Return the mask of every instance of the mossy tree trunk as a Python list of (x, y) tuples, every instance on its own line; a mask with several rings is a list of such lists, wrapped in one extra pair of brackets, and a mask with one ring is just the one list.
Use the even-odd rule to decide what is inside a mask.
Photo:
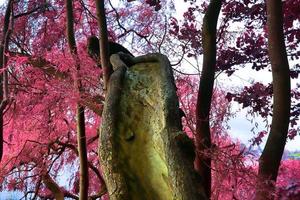
[(179, 114), (179, 108), (175, 85), (171, 66), (167, 58), (160, 54), (151, 54), (144, 56), (131, 58), (134, 65), (129, 68), (120, 60), (118, 55), (112, 55), (111, 60), (114, 67), (114, 71), (110, 78), (105, 105), (102, 118), (102, 123), (100, 135), (99, 152), (104, 177), (109, 194), (111, 200), (153, 200), (171, 200), (176, 199), (181, 200), (196, 200), (207, 199), (203, 190), (197, 182), (198, 178), (193, 167), (193, 163), (195, 156), (193, 142), (181, 131), (181, 120)]

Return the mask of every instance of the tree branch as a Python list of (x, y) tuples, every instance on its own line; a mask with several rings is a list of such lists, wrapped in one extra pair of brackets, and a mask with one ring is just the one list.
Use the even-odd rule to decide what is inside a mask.
[(28, 11), (24, 13), (19, 14), (14, 16), (15, 19), (19, 18), (23, 16), (29, 15), (40, 10), (42, 11), (42, 12), (46, 10), (46, 8), (50, 7), (50, 3), (45, 3), (41, 5), (36, 7), (37, 8), (33, 8), (33, 9)]
[(43, 182), (46, 186), (52, 193), (53, 194), (55, 199), (58, 200), (64, 200), (64, 194), (62, 190), (56, 182), (52, 179), (48, 173), (46, 173), (46, 174), (42, 176), (42, 180)]

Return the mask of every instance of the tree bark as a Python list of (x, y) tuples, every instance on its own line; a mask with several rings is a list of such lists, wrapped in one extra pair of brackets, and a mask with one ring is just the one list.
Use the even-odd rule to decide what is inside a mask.
[(290, 97), (290, 82), (289, 67), (284, 39), (283, 26), (283, 19), (282, 4), (281, 0), (267, 0), (267, 15), (268, 37), (268, 47), (271, 64), (273, 81), (273, 89), (274, 93), (273, 102), (273, 115), (270, 133), (268, 137), (266, 145), (259, 160), (259, 170), (258, 175), (261, 182), (257, 188), (256, 195), (256, 200), (263, 200), (274, 199), (275, 186), (281, 159), (284, 149), (288, 132), (290, 109), (291, 100)]
[[(4, 18), (3, 34), (2, 37), (0, 49), (0, 69), (4, 68), (7, 62), (5, 52), (7, 50), (8, 46), (8, 34), (10, 22), (12, 8), (13, 2), (12, 0), (9, 0), (7, 6)], [(0, 162), (1, 162), (3, 155), (3, 111), (5, 108), (7, 103), (7, 99), (6, 99), (4, 87), (6, 87), (4, 82), (8, 80), (4, 80), (4, 73), (0, 73), (0, 104), (1, 102), (0, 111)]]
[(216, 31), (218, 18), (221, 7), (221, 0), (211, 0), (203, 20), (202, 36), (203, 50), (203, 65), (200, 80), (196, 109), (196, 154), (195, 167), (197, 171), (200, 175), (202, 181), (202, 185), (204, 186), (206, 195), (209, 197), (211, 192), (211, 160), (209, 152), (211, 145), (211, 138), (209, 120), (210, 108), (211, 104), (211, 100), (213, 92), (214, 80), (216, 65)]
[[(78, 147), (80, 166), (80, 189), (79, 200), (87, 200), (88, 198), (89, 177), (88, 170), (87, 148), (86, 143), (85, 122), (84, 107), (78, 103), (76, 108), (77, 116), (77, 137)], [(73, 11), (72, 0), (66, 0), (65, 2), (67, 13), (67, 35), (70, 52), (71, 52), (76, 62), (76, 76), (75, 85), (80, 95), (83, 88), (82, 87), (79, 75), (80, 66), (74, 33), (73, 21), (74, 23), (73, 15)]]
[(100, 57), (98, 58), (101, 59), (97, 62), (101, 63), (102, 68), (103, 70), (104, 90), (106, 90), (110, 76), (111, 75), (113, 71), (111, 66), (109, 63), (109, 54), (108, 49), (109, 49), (107, 29), (107, 26), (105, 13), (104, 0), (96, 0), (96, 7), (98, 20), (97, 20), (100, 32), (99, 33), (99, 47), (100, 45), (99, 53)]
[(105, 105), (102, 118), (99, 146), (99, 153), (101, 166), (108, 191), (111, 200), (153, 200), (169, 200), (173, 199), (184, 200), (206, 200), (207, 198), (197, 181), (197, 175), (194, 169), (193, 162), (195, 157), (193, 143), (181, 130), (182, 125), (179, 114), (179, 105), (171, 66), (167, 58), (160, 54), (149, 54), (144, 56), (134, 57), (131, 61), (135, 64), (128, 69), (124, 63), (120, 62), (119, 55), (115, 54), (110, 57), (114, 70), (112, 74), (109, 83)]

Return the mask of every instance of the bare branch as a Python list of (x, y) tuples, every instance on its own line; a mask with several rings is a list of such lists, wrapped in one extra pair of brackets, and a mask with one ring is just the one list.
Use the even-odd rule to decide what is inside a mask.
[(28, 11), (24, 13), (18, 14), (14, 16), (15, 19), (28, 15), (29, 15), (38, 11), (44, 12), (49, 6), (50, 8), (50, 3), (47, 3), (43, 4), (34, 8), (33, 9)]

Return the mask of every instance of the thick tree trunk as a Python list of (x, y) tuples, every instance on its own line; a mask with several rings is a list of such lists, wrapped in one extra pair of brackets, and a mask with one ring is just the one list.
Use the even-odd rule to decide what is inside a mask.
[(181, 130), (181, 122), (179, 114), (179, 108), (175, 85), (171, 66), (167, 58), (160, 54), (152, 54), (133, 58), (131, 62), (136, 64), (127, 69), (124, 63), (119, 62), (118, 55), (112, 55), (111, 60), (115, 70), (111, 75), (104, 109), (102, 119), (99, 148), (100, 162), (102, 166), (104, 177), (109, 194), (111, 200), (170, 200), (174, 199), (183, 200), (205, 200), (207, 199), (197, 180), (193, 165), (194, 157), (194, 147), (192, 142)]
[[(80, 165), (80, 189), (79, 200), (87, 200), (88, 198), (89, 179), (88, 168), (87, 149), (86, 145), (85, 122), (84, 107), (78, 103), (76, 108), (77, 116), (77, 135), (78, 149)], [(74, 28), (73, 23), (74, 23), (73, 16), (73, 11), (72, 0), (66, 0), (65, 2), (67, 13), (67, 35), (69, 47), (72, 54), (76, 62), (77, 76), (75, 82), (76, 89), (77, 89), (80, 95), (82, 87), (79, 75), (80, 65), (77, 50), (74, 32)]]
[(196, 108), (196, 154), (195, 167), (201, 178), (202, 182), (201, 182), (205, 189), (205, 193), (209, 198), (211, 191), (211, 160), (209, 152), (211, 145), (211, 138), (209, 121), (209, 117), (211, 104), (211, 100), (213, 92), (214, 80), (216, 64), (216, 30), (218, 18), (221, 7), (221, 0), (211, 0), (203, 20), (202, 38), (203, 48), (203, 65), (201, 75)]
[(291, 99), (290, 101), (290, 84), (289, 67), (284, 39), (283, 26), (283, 19), (282, 4), (281, 0), (267, 0), (267, 14), (268, 36), (268, 47), (272, 70), (274, 96), (273, 109), (273, 115), (270, 133), (265, 147), (259, 161), (259, 177), (263, 184), (257, 187), (256, 200), (265, 200), (274, 198), (275, 185), (277, 177), (281, 159), (285, 145), (288, 131)]

